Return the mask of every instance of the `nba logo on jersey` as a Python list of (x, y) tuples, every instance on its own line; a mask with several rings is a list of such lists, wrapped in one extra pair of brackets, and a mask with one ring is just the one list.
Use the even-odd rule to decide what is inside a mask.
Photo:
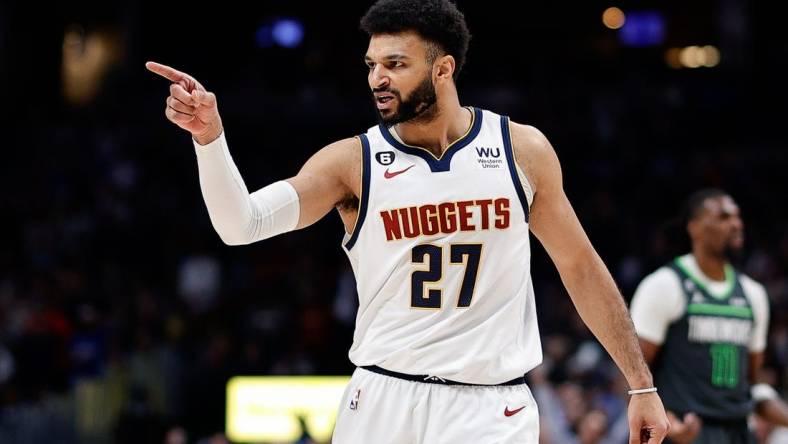
[(359, 388), (350, 402), (349, 407), (352, 410), (357, 410), (361, 391)]

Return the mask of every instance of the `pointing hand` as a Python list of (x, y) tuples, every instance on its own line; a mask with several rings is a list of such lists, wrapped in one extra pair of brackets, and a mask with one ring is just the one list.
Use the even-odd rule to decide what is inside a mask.
[(191, 133), (197, 143), (204, 145), (218, 138), (222, 131), (222, 125), (218, 110), (216, 97), (213, 93), (209, 92), (195, 79), (191, 76), (166, 65), (148, 61), (145, 68), (171, 81), (170, 94), (166, 101), (165, 116), (172, 122)]

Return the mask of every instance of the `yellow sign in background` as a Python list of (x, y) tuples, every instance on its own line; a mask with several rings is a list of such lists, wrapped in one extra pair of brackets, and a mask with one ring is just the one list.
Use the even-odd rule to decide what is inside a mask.
[(234, 377), (227, 384), (226, 432), (228, 439), (234, 442), (271, 442), (294, 441), (300, 438), (304, 430), (314, 439), (320, 442), (328, 442), (331, 437), (341, 397), (350, 377), (346, 376), (256, 377)]

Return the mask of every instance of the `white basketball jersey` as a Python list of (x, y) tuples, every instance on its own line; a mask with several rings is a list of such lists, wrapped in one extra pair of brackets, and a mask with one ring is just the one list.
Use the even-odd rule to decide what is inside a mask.
[(496, 384), (519, 377), (540, 363), (542, 358), (531, 280), (527, 198), (513, 157), (508, 118), (472, 107), (473, 119), (469, 131), (437, 158), (427, 150), (403, 144), (384, 126), (373, 127), (361, 137), (363, 156), (362, 190), (356, 227), (343, 243), (357, 279), (359, 307), (350, 359), (357, 366), (375, 365), (395, 372), (430, 375), (467, 383)]

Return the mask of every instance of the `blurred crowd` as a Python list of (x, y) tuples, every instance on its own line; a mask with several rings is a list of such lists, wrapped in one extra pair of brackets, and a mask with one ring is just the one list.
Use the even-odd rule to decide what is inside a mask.
[[(163, 112), (168, 85), (145, 75), (143, 60), (161, 54), (180, 62), (218, 96), (230, 148), (250, 190), (295, 174), (311, 153), (334, 140), (362, 132), (376, 123), (361, 61), (365, 39), (354, 34), (344, 77), (332, 71), (330, 58), (308, 58), (303, 67), (282, 53), (272, 57), (281, 64), (279, 74), (257, 74), (271, 68), (253, 60), (234, 59), (228, 68), (186, 62), (189, 56), (145, 46), (109, 71), (101, 93), (87, 104), (71, 105), (60, 97), (56, 63), (43, 66), (54, 71), (37, 75), (44, 92), (23, 88), (2, 92), (15, 107), (1, 111), (6, 127), (0, 188), (0, 443), (223, 443), (226, 382), (231, 375), (348, 375), (354, 370), (347, 358), (356, 312), (355, 281), (340, 246), (343, 227), (333, 214), (310, 228), (250, 246), (224, 247), (212, 228), (201, 199), (193, 151), (188, 135), (167, 124)], [(715, 186), (728, 190), (741, 206), (748, 246), (736, 265), (768, 288), (772, 316), (763, 379), (787, 397), (788, 377), (788, 209), (780, 202), (788, 184), (785, 137), (771, 108), (757, 105), (782, 76), (759, 67), (687, 73), (648, 63), (628, 53), (599, 63), (581, 56), (569, 61), (548, 58), (497, 63), (502, 54), (485, 52), (484, 28), (471, 18), (481, 42), (470, 53), (466, 76), (459, 81), (463, 103), (491, 109), (540, 128), (552, 142), (562, 162), (565, 188), (587, 232), (628, 300), (642, 277), (689, 248), (676, 217), (684, 197), (700, 187)], [(546, 444), (618, 444), (626, 442), (626, 386), (617, 369), (579, 319), (548, 257), (534, 241), (533, 272), (545, 362), (527, 376), (542, 413), (542, 441)], [(753, 419), (761, 443), (786, 442), (768, 426)], [(0, 70), (0, 78), (13, 84), (22, 75)], [(41, 41), (33, 49), (51, 48)]]

